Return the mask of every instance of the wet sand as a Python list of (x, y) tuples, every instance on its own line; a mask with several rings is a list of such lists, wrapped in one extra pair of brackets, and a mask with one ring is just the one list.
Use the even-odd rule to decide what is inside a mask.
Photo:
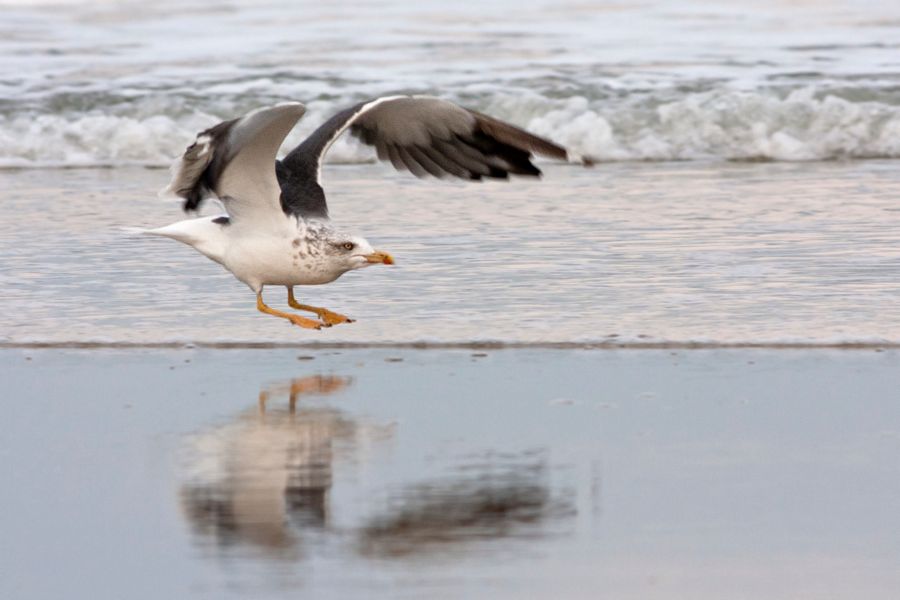
[[(546, 164), (544, 180), (464, 185), (445, 181), (420, 181), (382, 165), (327, 166), (325, 174), (333, 220), (394, 254), (398, 264), (348, 274), (330, 285), (297, 288), (302, 300), (353, 316), (358, 322), (319, 332), (304, 331), (256, 311), (253, 294), (219, 266), (178, 242), (127, 233), (123, 227), (156, 227), (184, 218), (177, 203), (158, 200), (154, 193), (167, 183), (168, 172), (158, 169), (0, 171), (0, 286), (0, 342), (267, 343), (517, 342), (522, 343), (625, 342), (738, 344), (900, 342), (900, 236), (897, 224), (900, 173), (890, 160), (846, 163), (713, 163), (603, 164), (591, 169)], [(272, 307), (286, 307), (284, 288), (270, 288), (265, 294)]]
[(359, 322), (312, 333), (255, 312), (251, 294), (220, 267), (175, 242), (133, 235), (122, 228), (159, 225), (181, 217), (177, 206), (152, 196), (167, 174), (151, 169), (0, 171), (7, 195), (0, 209), (0, 380), (4, 382), (6, 429), (0, 440), (0, 598), (181, 598), (185, 597), (446, 598), (892, 598), (900, 585), (899, 564), (900, 451), (898, 253), (895, 201), (900, 181), (892, 162), (800, 164), (611, 164), (592, 170), (548, 166), (545, 181), (476, 186), (414, 181), (375, 165), (328, 167), (333, 217), (398, 256), (398, 266), (351, 274), (332, 285), (305, 290), (304, 299), (356, 316)]
[(9, 348), (0, 350), (0, 378), (4, 383), (5, 432), (0, 439), (0, 546), (0, 598), (134, 598), (249, 597), (382, 598), (893, 598), (899, 586), (900, 426), (898, 351), (644, 350), (307, 350), (285, 349), (77, 350)]

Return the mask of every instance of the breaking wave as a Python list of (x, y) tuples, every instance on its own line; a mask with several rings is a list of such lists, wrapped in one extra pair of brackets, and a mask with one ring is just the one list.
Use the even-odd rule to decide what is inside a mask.
[[(677, 94), (671, 91), (639, 92), (622, 97), (575, 95), (560, 97), (534, 92), (485, 91), (457, 96), (456, 101), (508, 120), (564, 144), (576, 152), (606, 161), (742, 160), (801, 161), (900, 157), (900, 107), (884, 97), (803, 87), (792, 90), (768, 90), (710, 89)], [(61, 102), (43, 106), (0, 111), (0, 167), (109, 166), (130, 165), (167, 166), (201, 130), (224, 118), (231, 118), (255, 107), (287, 99), (280, 94), (244, 95), (236, 97), (225, 96), (211, 100), (174, 98), (110, 99), (105, 102)], [(348, 96), (308, 102), (309, 112), (287, 141), (296, 143), (331, 113), (362, 98)], [(333, 162), (364, 162), (373, 160), (373, 154), (349, 138), (336, 145), (328, 158)]]

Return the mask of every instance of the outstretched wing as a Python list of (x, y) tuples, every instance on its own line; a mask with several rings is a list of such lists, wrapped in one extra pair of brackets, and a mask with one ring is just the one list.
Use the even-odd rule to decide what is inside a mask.
[(197, 210), (204, 199), (214, 195), (221, 200), (232, 219), (262, 218), (281, 213), (280, 191), (275, 168), (276, 154), (284, 139), (306, 110), (301, 103), (288, 103), (254, 111), (238, 119), (220, 123), (200, 133), (173, 168), (174, 176), (168, 187), (163, 192), (183, 197), (185, 211)]
[(507, 123), (438, 98), (423, 96), (391, 96), (360, 103), (333, 116), (283, 159), (278, 166), (278, 174), (282, 189), (282, 206), (286, 213), (308, 216), (327, 217), (327, 206), (321, 184), (321, 166), (324, 155), (337, 138), (347, 129), (365, 143), (375, 147), (379, 160), (390, 161), (397, 170), (408, 170), (417, 176), (453, 177), (478, 181), (485, 177), (506, 179), (511, 175), (539, 176), (542, 172), (530, 161), (534, 154), (567, 161), (571, 158), (565, 148)]

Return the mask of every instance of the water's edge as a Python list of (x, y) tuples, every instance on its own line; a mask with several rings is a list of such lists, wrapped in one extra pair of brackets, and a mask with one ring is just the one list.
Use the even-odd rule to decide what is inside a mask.
[(295, 349), (322, 350), (391, 349), (406, 350), (508, 350), (527, 349), (550, 350), (678, 350), (743, 349), (791, 350), (889, 350), (900, 349), (900, 342), (894, 341), (797, 342), (715, 342), (693, 341), (621, 341), (573, 342), (513, 342), (491, 341), (435, 342), (424, 341), (410, 342), (249, 342), (242, 341), (200, 342), (179, 341), (163, 342), (62, 341), (58, 342), (0, 342), (0, 349), (68, 349), (83, 350), (106, 349), (218, 349), (222, 350), (239, 349), (246, 350)]

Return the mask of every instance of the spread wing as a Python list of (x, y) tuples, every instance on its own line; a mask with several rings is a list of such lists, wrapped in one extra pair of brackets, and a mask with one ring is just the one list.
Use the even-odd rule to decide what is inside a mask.
[(197, 210), (205, 198), (215, 196), (222, 201), (230, 217), (235, 220), (269, 218), (276, 214), (283, 214), (280, 200), (281, 192), (275, 169), (276, 154), (284, 139), (306, 110), (301, 103), (288, 103), (254, 111), (238, 119), (220, 123), (200, 133), (173, 168), (173, 179), (163, 193), (174, 194), (184, 199), (184, 211)]
[[(321, 167), (324, 155), (338, 137), (347, 129), (364, 143), (375, 147), (379, 159), (390, 162), (397, 170), (407, 170), (419, 177), (452, 177), (470, 180), (480, 180), (485, 177), (505, 179), (512, 175), (539, 176), (542, 172), (530, 161), (534, 154), (562, 160), (571, 158), (565, 148), (507, 123), (438, 98), (423, 96), (391, 96), (360, 103), (333, 116), (283, 159), (278, 166), (278, 177), (282, 187), (282, 204), (286, 213), (307, 216), (327, 217), (327, 207), (321, 183)], [(580, 163), (589, 164), (589, 159), (576, 158)]]

